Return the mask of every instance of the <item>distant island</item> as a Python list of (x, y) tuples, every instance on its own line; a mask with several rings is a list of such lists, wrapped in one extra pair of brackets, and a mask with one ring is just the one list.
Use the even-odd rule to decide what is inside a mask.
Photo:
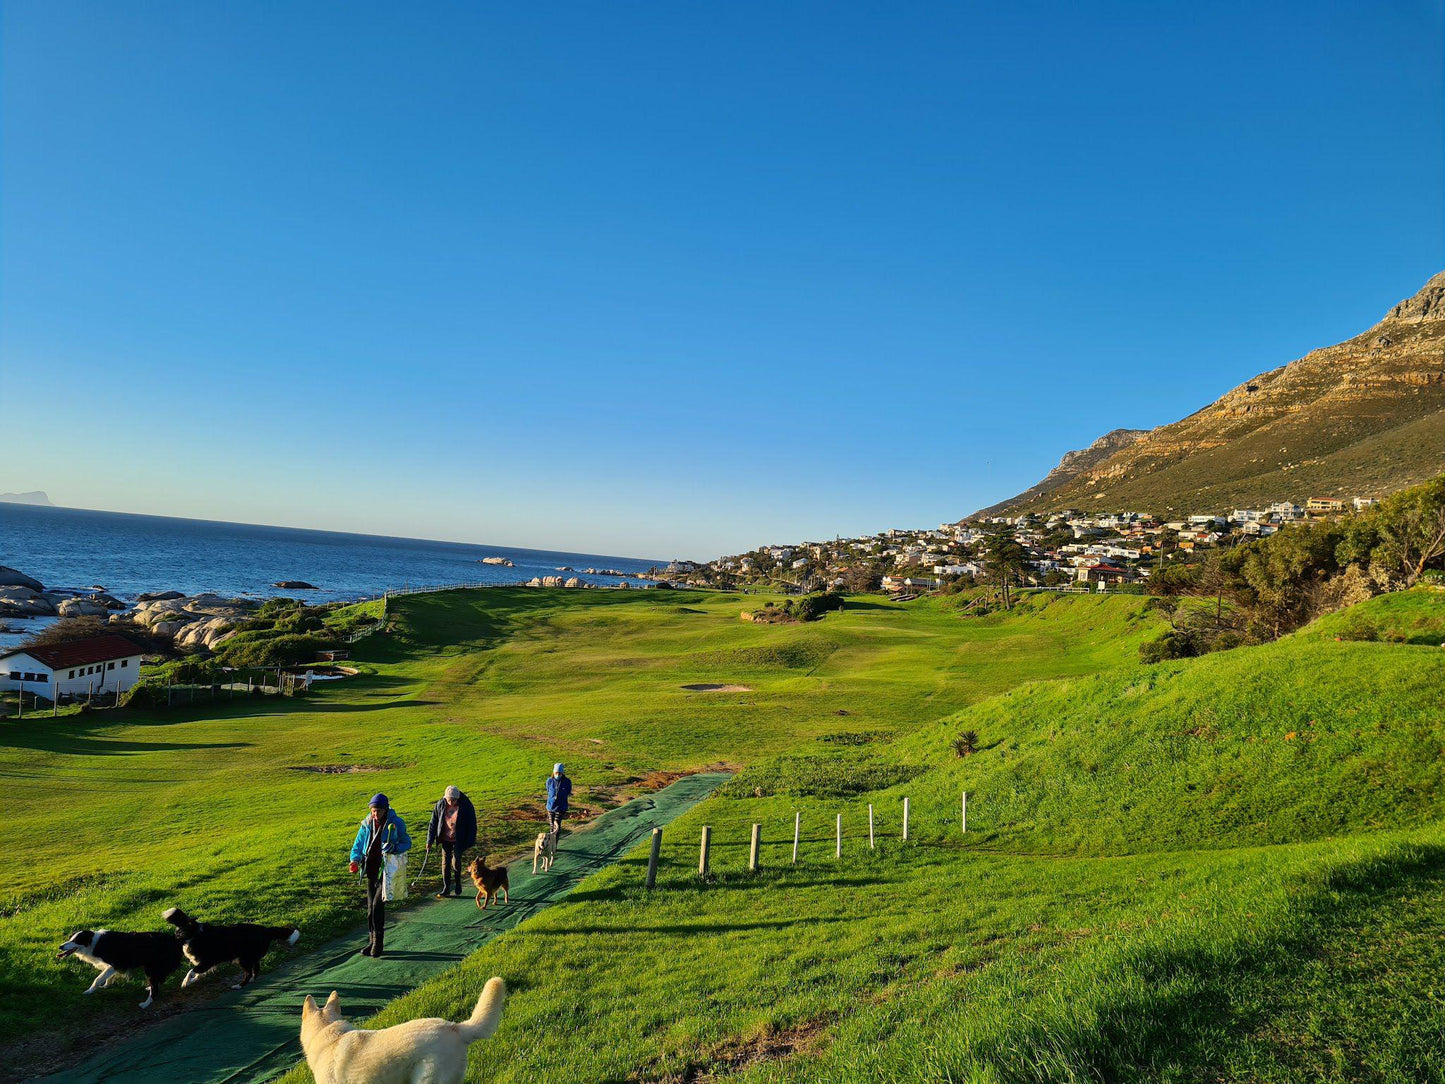
[(0, 493), (0, 503), (7, 503), (55, 507), (45, 491), (16, 492)]

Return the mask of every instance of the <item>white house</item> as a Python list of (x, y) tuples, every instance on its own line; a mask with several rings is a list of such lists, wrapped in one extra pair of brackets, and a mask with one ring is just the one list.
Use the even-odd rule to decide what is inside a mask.
[(137, 682), (143, 653), (141, 648), (123, 636), (110, 634), (75, 641), (16, 649), (0, 654), (0, 690), (22, 690), (52, 701), (57, 695), (75, 696), (96, 693), (111, 694), (128, 690)]

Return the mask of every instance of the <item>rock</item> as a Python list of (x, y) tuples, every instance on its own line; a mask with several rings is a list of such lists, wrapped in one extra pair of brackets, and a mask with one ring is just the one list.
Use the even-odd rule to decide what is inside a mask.
[(178, 633), (174, 634), (177, 647), (203, 647), (211, 650), (220, 642), (235, 632), (230, 619), (222, 617), (213, 617), (208, 619), (190, 622), (182, 627)]
[(57, 615), (56, 602), (35, 590), (24, 586), (0, 587), (0, 605), (4, 605), (4, 611), (8, 616), (27, 617)]
[(108, 614), (109, 608), (103, 603), (90, 598), (70, 598), (61, 602), (57, 609), (60, 617), (104, 616)]
[(565, 587), (570, 588), (580, 588), (586, 586), (584, 582), (579, 578), (574, 576), (567, 579), (565, 583)]
[(166, 601), (185, 598), (183, 592), (173, 590), (155, 593), (143, 593), (137, 596), (137, 603), (145, 603), (157, 601)]
[(498, 556), (489, 556), (481, 559), (479, 563), (508, 567), (515, 567), (513, 561), (507, 558)]
[(277, 588), (295, 590), (319, 590), (316, 586), (305, 581), (294, 580), (276, 581), (272, 586)]
[(41, 582), (14, 569), (7, 566), (0, 566), (0, 587), (26, 587), (37, 592), (43, 591), (43, 586)]

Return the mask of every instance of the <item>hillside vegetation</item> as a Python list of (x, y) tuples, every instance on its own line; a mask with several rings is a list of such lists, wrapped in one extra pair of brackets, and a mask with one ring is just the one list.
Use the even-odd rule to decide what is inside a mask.
[[(133, 991), (82, 997), (89, 976), (53, 959), (55, 947), (76, 928), (157, 929), (163, 908), (177, 903), (205, 918), (300, 923), (303, 951), (358, 922), (360, 899), (344, 858), (369, 795), (383, 789), (414, 829), (448, 782), (462, 786), (477, 801), (483, 845), (494, 855), (518, 849), (536, 830), (542, 782), (555, 759), (570, 764), (582, 814), (606, 808), (656, 781), (655, 773), (758, 763), (826, 735), (903, 733), (1016, 683), (1137, 665), (1138, 645), (1162, 626), (1141, 598), (1053, 598), (1031, 601), (1016, 614), (965, 619), (944, 600), (898, 605), (873, 598), (850, 600), (845, 610), (805, 624), (745, 625), (737, 616), (766, 598), (675, 592), (576, 592), (496, 589), (412, 597), (393, 603), (390, 633), (374, 635), (354, 647), (361, 676), (319, 685), (309, 699), (225, 699), (191, 708), (13, 720), (0, 724), (0, 769), (7, 781), (7, 821), (18, 846), (0, 872), (0, 1035), (17, 1076), (29, 1062), (135, 1021)], [(159, 1006), (194, 1005), (209, 994), (212, 983), (180, 993), (171, 982)], [(694, 693), (682, 686), (712, 681), (746, 686), (747, 693)], [(48, 1026), (58, 1015), (71, 1022), (59, 1031)]]
[[(789, 1081), (1441, 1081), (1445, 1057), (1438, 972), (1445, 959), (1445, 792), (1440, 788), (1445, 652), (1409, 644), (1344, 642), (1307, 634), (1201, 658), (1026, 685), (988, 698), (919, 729), (820, 735), (745, 770), (725, 792), (668, 828), (658, 890), (642, 889), (643, 854), (590, 879), (576, 895), (385, 1010), (379, 1025), (421, 1015), (463, 1016), (487, 975), (502, 974), (518, 988), (499, 1033), (474, 1051), (470, 1080)], [(697, 833), (711, 824), (715, 872), (704, 882), (695, 875)], [(745, 871), (750, 824), (763, 826), (762, 870)], [(951, 739), (965, 729), (978, 732), (977, 753), (956, 757)], [(793, 813), (802, 812), (802, 859), (790, 865)], [(911, 798), (913, 840), (899, 839), (902, 797)], [(834, 817), (843, 815), (845, 854), (834, 858)], [(969, 832), (959, 831), (959, 795), (969, 790)], [(868, 850), (868, 803), (873, 803), (879, 844)]]

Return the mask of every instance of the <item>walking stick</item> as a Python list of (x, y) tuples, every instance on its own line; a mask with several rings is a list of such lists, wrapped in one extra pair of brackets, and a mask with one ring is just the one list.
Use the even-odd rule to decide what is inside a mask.
[(413, 893), (421, 881), (424, 875), (427, 861), (429, 857), (429, 847), (427, 847), (424, 852), (423, 862), (417, 876), (414, 880), (412, 886)]

